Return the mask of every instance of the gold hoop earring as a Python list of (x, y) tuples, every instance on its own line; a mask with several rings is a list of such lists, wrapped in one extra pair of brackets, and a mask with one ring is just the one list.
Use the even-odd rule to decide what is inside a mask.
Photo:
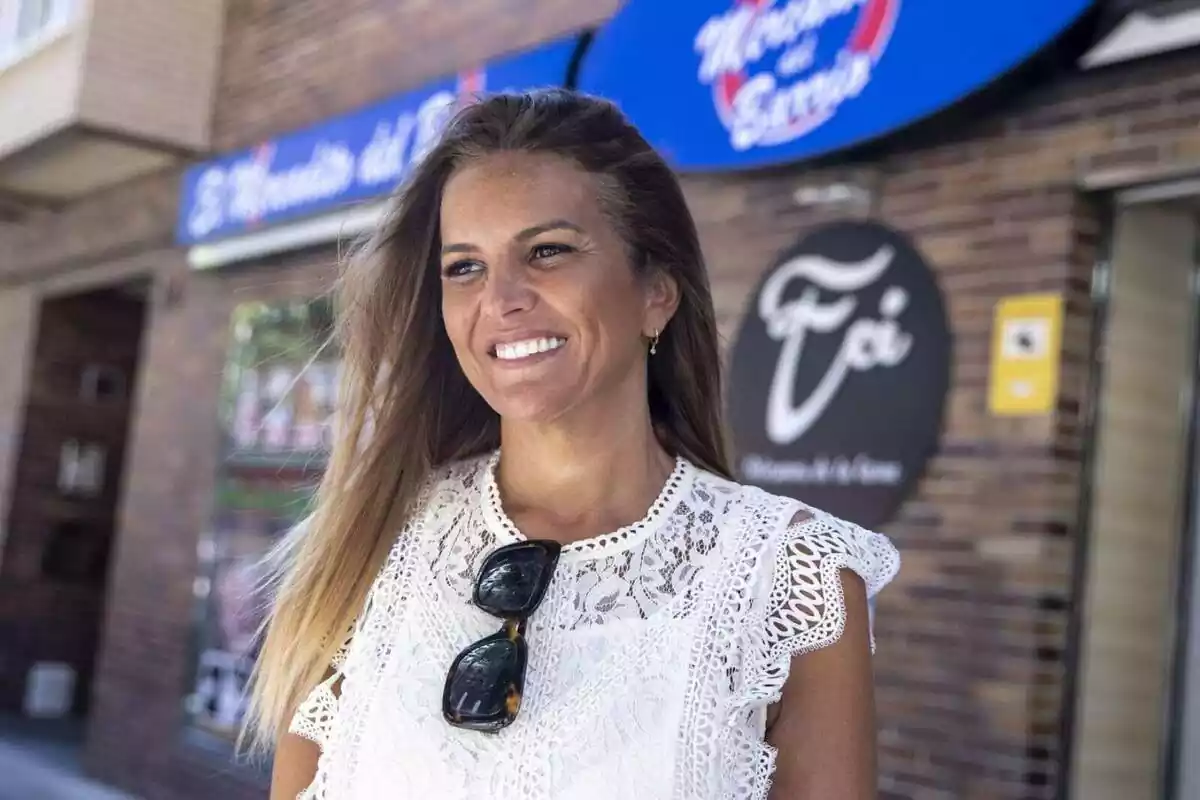
[(658, 329), (655, 329), (651, 337), (651, 344), (649, 350), (650, 355), (655, 355), (657, 351), (657, 346), (659, 341), (660, 335)]

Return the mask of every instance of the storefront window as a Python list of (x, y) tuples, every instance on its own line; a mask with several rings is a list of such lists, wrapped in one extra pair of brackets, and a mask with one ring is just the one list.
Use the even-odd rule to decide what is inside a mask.
[(331, 309), (327, 300), (278, 304), (250, 303), (239, 306), (234, 313), (232, 344), (226, 367), (221, 402), (221, 453), (212, 520), (199, 542), (201, 572), (197, 579), (196, 670), (186, 705), (193, 726), (230, 742), (235, 738), (245, 711), (245, 690), (255, 654), (255, 631), (262, 620), (263, 602), (255, 590), (261, 576), (260, 561), (271, 546), (304, 515), (322, 471), (330, 441), (338, 371), (337, 353), (327, 344), (331, 323)]

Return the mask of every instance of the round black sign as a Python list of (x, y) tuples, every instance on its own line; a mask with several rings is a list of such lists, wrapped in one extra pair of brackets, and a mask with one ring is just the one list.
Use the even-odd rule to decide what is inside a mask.
[(781, 256), (754, 292), (733, 348), (729, 392), (737, 470), (742, 480), (775, 493), (791, 496), (870, 529), (889, 521), (917, 481), (937, 445), (949, 382), (952, 342), (942, 295), (930, 268), (905, 236), (873, 221), (843, 221), (814, 230)]

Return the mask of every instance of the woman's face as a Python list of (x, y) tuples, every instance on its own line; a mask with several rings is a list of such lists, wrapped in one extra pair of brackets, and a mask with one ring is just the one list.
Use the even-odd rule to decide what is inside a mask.
[(505, 419), (547, 423), (589, 403), (644, 401), (647, 336), (664, 328), (677, 304), (677, 286), (663, 273), (635, 276), (625, 244), (600, 208), (596, 179), (569, 160), (549, 154), (497, 153), (456, 170), (445, 186), (441, 211), (443, 314), (445, 327), (464, 373), (483, 398)]

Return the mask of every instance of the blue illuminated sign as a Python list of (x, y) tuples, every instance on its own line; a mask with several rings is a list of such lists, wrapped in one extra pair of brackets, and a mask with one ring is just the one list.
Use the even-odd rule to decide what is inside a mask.
[(178, 242), (190, 244), (228, 237), (287, 220), (313, 215), (358, 201), (380, 197), (390, 192), (433, 143), (460, 101), (476, 93), (563, 85), (579, 39), (571, 37), (452, 76), (348, 114), (194, 167), (184, 177), (176, 235)]
[(581, 64), (578, 89), (615, 100), (649, 140), (680, 171), (747, 169), (811, 158), (879, 138), (947, 108), (1013, 70), (1062, 36), (1094, 5), (1093, 0), (711, 0), (629, 0), (624, 9), (597, 34)]

